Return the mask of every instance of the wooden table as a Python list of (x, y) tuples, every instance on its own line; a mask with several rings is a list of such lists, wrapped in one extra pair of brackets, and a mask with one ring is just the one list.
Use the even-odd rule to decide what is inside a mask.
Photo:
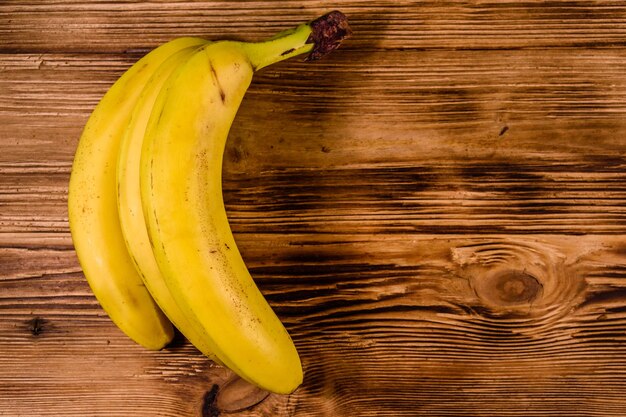
[[(294, 338), (305, 368), (305, 383), (291, 396), (272, 395), (233, 416), (626, 416), (626, 3), (622, 1), (352, 1), (141, 2), (6, 0), (0, 2), (0, 416), (217, 416), (219, 397), (232, 374), (206, 359), (182, 338), (161, 352), (149, 352), (134, 344), (115, 327), (92, 296), (74, 253), (67, 222), (67, 187), (73, 156), (82, 127), (95, 104), (117, 77), (148, 50), (178, 35), (257, 40), (336, 8), (348, 14), (355, 34), (341, 49), (320, 63), (308, 64), (297, 58), (259, 72), (232, 128), (225, 158), (224, 195), (235, 237), (256, 281)], [(250, 393), (243, 387), (221, 403), (226, 410), (247, 407)]]

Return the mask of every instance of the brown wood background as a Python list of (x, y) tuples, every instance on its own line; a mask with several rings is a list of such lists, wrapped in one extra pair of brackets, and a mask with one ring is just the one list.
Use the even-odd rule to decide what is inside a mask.
[(355, 34), (337, 53), (314, 65), (295, 59), (259, 72), (232, 128), (225, 160), (224, 193), (234, 233), (251, 272), (292, 335), (303, 359), (306, 382), (291, 396), (272, 395), (233, 416), (626, 416), (626, 1), (614, 1), (312, 1), (177, 2), (169, 1), (1, 0), (0, 5), (0, 416), (214, 416), (252, 405), (265, 396), (231, 380), (231, 373), (213, 364), (182, 339), (163, 352), (149, 352), (133, 344), (109, 321), (90, 292), (73, 251), (67, 220), (67, 187), (73, 154), (88, 114), (112, 82), (147, 50), (178, 35), (257, 40), (336, 8), (348, 14)]

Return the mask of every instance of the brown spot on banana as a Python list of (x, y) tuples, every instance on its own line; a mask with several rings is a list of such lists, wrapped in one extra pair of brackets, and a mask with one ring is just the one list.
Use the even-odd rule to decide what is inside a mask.
[(211, 73), (212, 74), (219, 91), (220, 96), (222, 103), (225, 103), (225, 97), (226, 99), (225, 93), (221, 85), (216, 71), (213, 65), (211, 60), (209, 60), (209, 65)]

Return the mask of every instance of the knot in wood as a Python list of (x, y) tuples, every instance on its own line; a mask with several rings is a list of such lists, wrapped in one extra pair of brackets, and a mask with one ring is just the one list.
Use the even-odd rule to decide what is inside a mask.
[(511, 307), (531, 304), (542, 295), (543, 286), (540, 281), (532, 275), (524, 271), (516, 270), (504, 270), (476, 279), (474, 283), (474, 287), (477, 295), (482, 299), (490, 304), (505, 307)]
[(494, 294), (500, 299), (503, 304), (510, 304), (529, 303), (536, 299), (540, 293), (542, 287), (537, 278), (527, 273), (519, 271), (508, 271), (497, 275), (493, 279), (493, 283), (495, 291)]
[(28, 329), (33, 336), (39, 336), (43, 331), (45, 320), (40, 317), (36, 317), (28, 321)]
[(252, 408), (266, 399), (270, 393), (248, 382), (235, 375), (231, 380), (228, 381), (222, 386), (216, 399), (216, 403), (218, 410), (228, 413), (238, 412)]

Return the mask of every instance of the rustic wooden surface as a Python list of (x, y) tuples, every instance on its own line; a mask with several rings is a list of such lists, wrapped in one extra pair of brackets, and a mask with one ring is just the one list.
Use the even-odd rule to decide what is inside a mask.
[(233, 416), (626, 416), (626, 3), (619, 1), (342, 1), (144, 2), (5, 0), (0, 4), (0, 416), (215, 416), (263, 399), (181, 340), (162, 352), (148, 352), (133, 344), (109, 321), (90, 292), (73, 251), (67, 220), (66, 199), (71, 162), (83, 124), (108, 86), (148, 49), (180, 35), (256, 40), (337, 7), (349, 16), (355, 36), (325, 61), (308, 65), (296, 59), (263, 70), (254, 81), (231, 132), (224, 169), (224, 195), (235, 236), (254, 277), (289, 330), (303, 358), (306, 382), (291, 396), (272, 395)]

